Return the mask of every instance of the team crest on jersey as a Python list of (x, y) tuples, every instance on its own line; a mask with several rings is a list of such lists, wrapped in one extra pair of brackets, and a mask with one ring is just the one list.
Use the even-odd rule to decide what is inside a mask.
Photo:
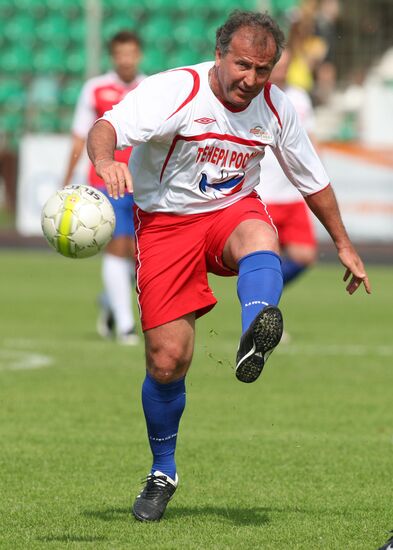
[(100, 99), (103, 101), (112, 102), (117, 102), (119, 101), (119, 97), (121, 97), (125, 95), (125, 93), (119, 93), (119, 91), (114, 89), (103, 89), (99, 91), (100, 95)]
[(273, 136), (267, 131), (263, 129), (260, 125), (256, 125), (256, 126), (250, 129), (249, 132), (255, 136), (261, 139), (265, 142), (272, 142), (273, 140)]
[[(234, 174), (229, 174), (226, 170), (221, 170), (221, 178), (213, 178), (209, 181), (207, 174), (204, 172), (201, 173), (201, 178), (199, 184), (199, 188), (202, 193), (208, 196), (210, 195), (209, 191), (213, 191), (213, 194), (216, 198), (233, 195), (242, 189), (245, 179), (245, 171), (240, 171)], [(218, 191), (218, 195), (214, 192), (214, 191)]]

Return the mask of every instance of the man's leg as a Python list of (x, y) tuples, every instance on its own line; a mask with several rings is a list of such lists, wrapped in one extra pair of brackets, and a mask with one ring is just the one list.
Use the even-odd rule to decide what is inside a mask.
[(279, 246), (276, 233), (272, 227), (263, 221), (255, 219), (249, 219), (240, 223), (227, 240), (223, 253), (223, 261), (230, 268), (239, 272), (238, 283), (238, 295), (242, 310), (242, 323), (243, 335), (240, 342), (236, 363), (236, 377), (243, 382), (254, 382), (260, 374), (268, 357), (279, 342), (282, 335), (283, 325), (281, 313), (277, 307), (281, 295), (283, 284), (280, 259), (278, 255)]
[(191, 313), (164, 325), (145, 331), (147, 373), (142, 388), (142, 401), (147, 427), (148, 438), (153, 456), (151, 471), (147, 478), (145, 487), (135, 501), (133, 508), (134, 516), (141, 521), (156, 521), (161, 518), (170, 499), (176, 490), (178, 479), (176, 471), (175, 454), (178, 430), (180, 421), (185, 405), (185, 377), (191, 362), (194, 346), (195, 314)]
[(282, 268), (284, 284), (285, 286), (300, 276), (304, 271), (315, 263), (317, 254), (316, 249), (316, 245), (301, 244), (295, 243), (290, 243), (285, 246), (285, 256), (282, 260)]
[(103, 256), (102, 273), (105, 294), (107, 299), (109, 310), (113, 315), (118, 341), (125, 344), (133, 345), (138, 342), (138, 338), (135, 332), (135, 321), (132, 308), (132, 277), (134, 270), (134, 245), (133, 238), (124, 235), (114, 238), (108, 245)]

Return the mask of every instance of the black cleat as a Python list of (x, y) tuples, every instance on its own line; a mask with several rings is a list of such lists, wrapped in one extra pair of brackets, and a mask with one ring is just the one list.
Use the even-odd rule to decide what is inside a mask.
[(259, 312), (250, 326), (241, 338), (236, 359), (236, 377), (241, 381), (247, 383), (254, 382), (260, 375), (269, 356), (280, 341), (283, 333), (283, 321), (281, 311), (276, 306), (268, 306)]
[[(381, 547), (380, 546), (379, 550), (393, 550), (393, 536), (391, 536), (389, 540)], [(393, 531), (391, 531), (392, 532), (393, 534)]]
[(135, 500), (132, 510), (133, 514), (138, 521), (157, 521), (161, 519), (169, 501), (173, 496), (176, 490), (178, 482), (178, 475), (175, 480), (158, 471), (153, 472), (155, 473), (147, 475), (145, 487)]

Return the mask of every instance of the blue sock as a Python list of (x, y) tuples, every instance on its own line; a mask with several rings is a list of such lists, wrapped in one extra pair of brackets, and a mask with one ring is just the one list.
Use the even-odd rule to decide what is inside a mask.
[(288, 284), (291, 281), (300, 275), (306, 268), (306, 266), (295, 261), (289, 258), (283, 258), (282, 261), (282, 274), (283, 272), (284, 285)]
[(239, 272), (237, 284), (237, 290), (242, 312), (242, 333), (246, 331), (256, 316), (262, 309), (268, 305), (277, 305), (281, 296), (283, 285), (283, 280), (280, 257), (276, 253), (269, 251), (257, 251), (243, 257), (239, 261)]
[(148, 437), (153, 457), (152, 474), (156, 469), (174, 479), (176, 474), (176, 466), (174, 457), (175, 453), (178, 429), (181, 416), (185, 407), (185, 378), (166, 384), (161, 384), (156, 381), (147, 373), (142, 388), (142, 401), (147, 427)]

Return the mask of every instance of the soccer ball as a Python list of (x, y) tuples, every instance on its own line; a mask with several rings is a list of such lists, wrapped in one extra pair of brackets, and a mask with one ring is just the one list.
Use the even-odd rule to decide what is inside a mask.
[(115, 225), (115, 216), (112, 206), (106, 196), (96, 189), (85, 185), (71, 185), (60, 190), (50, 197), (42, 209), (41, 220), (42, 231), (49, 244), (62, 255), (71, 258), (85, 258), (95, 255), (111, 240)]

